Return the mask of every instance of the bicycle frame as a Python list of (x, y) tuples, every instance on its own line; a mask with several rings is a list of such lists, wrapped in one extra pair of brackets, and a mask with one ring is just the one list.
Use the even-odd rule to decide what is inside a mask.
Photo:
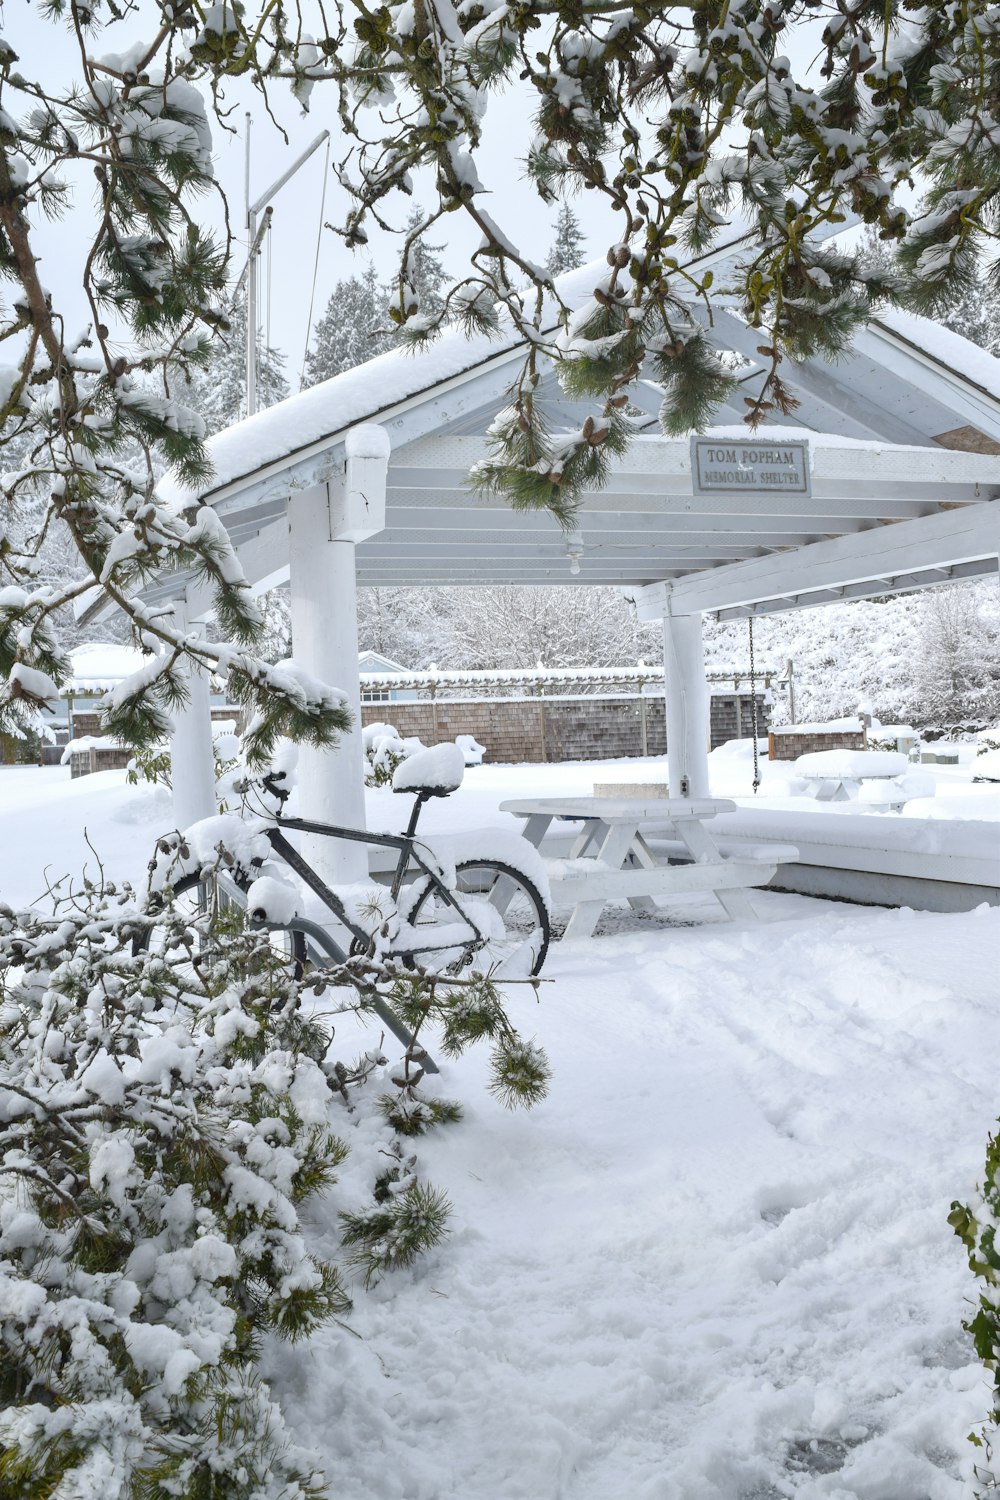
[[(484, 936), (438, 875), (417, 851), (415, 831), (423, 798), (418, 796), (405, 834), (377, 834), (295, 817), (284, 818), (264, 830), (273, 850), (288, 865), (359, 942), (367, 946), (371, 941), (371, 933), (352, 920), (340, 899), (284, 835), (285, 831), (302, 832), (378, 847), (392, 848), (399, 852), (390, 888), (393, 901), (397, 900), (407, 871), (415, 864), (420, 873), (427, 877), (434, 892), (455, 912), (469, 932), (468, 946), (485, 942)], [(419, 954), (446, 951), (464, 945), (453, 940), (446, 943), (430, 943), (392, 951), (393, 955), (411, 959)]]

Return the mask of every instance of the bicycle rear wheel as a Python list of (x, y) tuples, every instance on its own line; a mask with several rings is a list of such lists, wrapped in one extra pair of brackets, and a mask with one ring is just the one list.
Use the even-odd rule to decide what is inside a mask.
[[(493, 973), (499, 978), (526, 978), (538, 975), (544, 962), (551, 937), (547, 907), (539, 891), (525, 875), (501, 861), (482, 859), (457, 863), (455, 893), (463, 911), (485, 937), (485, 943), (465, 960), (457, 958), (450, 967)], [(408, 922), (416, 930), (425, 929), (432, 943), (431, 930), (436, 926), (454, 924), (456, 917), (437, 896), (429, 883), (413, 906)], [(420, 950), (414, 950), (414, 957), (421, 960)]]

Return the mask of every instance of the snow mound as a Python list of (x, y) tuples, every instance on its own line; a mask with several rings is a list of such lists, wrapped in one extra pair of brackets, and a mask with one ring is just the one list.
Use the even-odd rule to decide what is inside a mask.
[(978, 756), (972, 763), (973, 779), (977, 781), (1000, 782), (1000, 750), (992, 750)]

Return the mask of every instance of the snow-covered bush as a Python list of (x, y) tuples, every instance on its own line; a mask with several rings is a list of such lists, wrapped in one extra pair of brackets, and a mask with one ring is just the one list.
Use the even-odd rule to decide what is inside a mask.
[(417, 737), (402, 738), (394, 726), (383, 723), (373, 723), (363, 728), (362, 735), (365, 764), (365, 784), (371, 788), (391, 784), (395, 768), (417, 751), (425, 747)]
[(976, 1313), (962, 1325), (972, 1337), (976, 1352), (993, 1378), (993, 1405), (986, 1422), (979, 1432), (970, 1434), (970, 1441), (982, 1454), (984, 1462), (976, 1465), (977, 1495), (995, 1494), (1000, 1488), (1000, 1474), (994, 1470), (994, 1458), (1000, 1424), (1000, 1247), (997, 1240), (1000, 1229), (1000, 1135), (993, 1135), (988, 1142), (983, 1185), (970, 1205), (953, 1202), (949, 1221), (967, 1249), (970, 1268), (980, 1283)]
[[(54, 1494), (129, 1500), (310, 1500), (326, 1492), (310, 1455), (293, 1442), (258, 1366), (263, 1335), (295, 1341), (349, 1305), (344, 1274), (329, 1256), (359, 1265), (366, 1282), (431, 1247), (445, 1231), (448, 1202), (419, 1178), (404, 1138), (461, 1113), (421, 1087), (426, 1056), (416, 1036), (383, 1094), (366, 1105), (365, 1085), (387, 1074), (377, 1046), (352, 1065), (330, 1059), (331, 1032), (315, 1016), (323, 981), (299, 974), (237, 911), (184, 912), (157, 899), (140, 906), (131, 891), (87, 885), (48, 914), (0, 909), (0, 1493), (21, 1500)], [(493, 984), (387, 977), (366, 960), (334, 975), (332, 1010), (366, 1011), (382, 995), (418, 1032), (432, 1020), (442, 1023), (444, 1049), (455, 1055), (480, 1036), (494, 1039), (494, 1087), (507, 1102), (531, 1102), (545, 1090), (545, 1057), (513, 1032)], [(339, 1134), (360, 1103), (383, 1117), (372, 1170), (374, 1203), (327, 1217), (323, 1258), (310, 1249), (300, 1216), (303, 1206), (331, 1187), (348, 1151)]]
[[(157, 745), (138, 749), (129, 761), (126, 771), (126, 781), (132, 785), (138, 785), (140, 781), (169, 788), (172, 786), (172, 759), (169, 746)], [(227, 730), (213, 734), (213, 755), (216, 796), (220, 811), (225, 810), (233, 773), (241, 769), (243, 764), (239, 736)]]
[(300, 1012), (296, 987), (261, 935), (237, 933), (203, 965), (192, 960), (192, 927), (175, 912), (157, 917), (162, 952), (134, 952), (134, 944), (154, 918), (137, 912), (128, 893), (90, 889), (49, 916), (0, 908), (0, 1158), (0, 1284), (4, 1310), (0, 1387), (0, 1490), (9, 1495), (71, 1494), (274, 1497), (295, 1500), (320, 1493), (311, 1459), (292, 1443), (255, 1367), (261, 1335), (295, 1340), (348, 1305), (339, 1270), (308, 1252), (298, 1215), (303, 1202), (331, 1183), (346, 1149), (329, 1129), (329, 1091), (321, 1065), (327, 1041)]

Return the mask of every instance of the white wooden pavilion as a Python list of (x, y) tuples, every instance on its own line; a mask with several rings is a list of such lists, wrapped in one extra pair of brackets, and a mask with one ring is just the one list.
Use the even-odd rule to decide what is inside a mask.
[[(349, 692), (358, 724), (356, 585), (610, 584), (626, 587), (644, 620), (663, 619), (670, 794), (707, 794), (708, 697), (702, 651), (702, 615), (736, 617), (911, 590), (997, 570), (1000, 543), (1000, 361), (929, 321), (894, 311), (876, 317), (838, 364), (814, 359), (787, 370), (800, 404), (793, 417), (756, 435), (761, 446), (796, 448), (805, 471), (797, 488), (764, 490), (695, 482), (692, 441), (665, 438), (658, 429), (659, 390), (645, 379), (636, 388), (636, 439), (606, 488), (584, 496), (576, 531), (568, 536), (548, 513), (515, 513), (501, 498), (475, 499), (466, 485), (469, 468), (487, 452), (487, 430), (504, 405), (525, 350), (517, 337), (467, 339), (451, 331), (422, 354), (388, 353), (253, 416), (210, 441), (215, 476), (196, 492), (175, 491), (176, 503), (213, 505), (235, 543), (248, 580), (259, 593), (288, 579), (296, 657), (307, 671)], [(364, 826), (360, 733), (330, 751), (302, 751), (300, 804), (306, 816)], [(175, 808), (180, 826), (213, 811), (207, 681), (192, 681), (190, 706), (178, 717), (174, 740)], [(709, 334), (719, 348), (743, 355), (738, 394), (706, 437), (723, 459), (747, 434), (742, 396), (759, 388), (763, 375), (758, 336), (727, 306), (716, 312)], [(210, 598), (196, 578), (177, 572), (164, 575), (146, 594), (195, 626), (210, 610)], [(591, 408), (567, 401), (550, 367), (539, 393), (550, 431), (577, 429)], [(714, 270), (716, 285), (748, 242), (735, 231), (724, 245), (692, 262), (692, 271)], [(569, 302), (588, 298), (602, 268), (588, 267), (564, 277), (560, 287)], [(316, 849), (332, 878), (358, 878), (355, 867)]]

